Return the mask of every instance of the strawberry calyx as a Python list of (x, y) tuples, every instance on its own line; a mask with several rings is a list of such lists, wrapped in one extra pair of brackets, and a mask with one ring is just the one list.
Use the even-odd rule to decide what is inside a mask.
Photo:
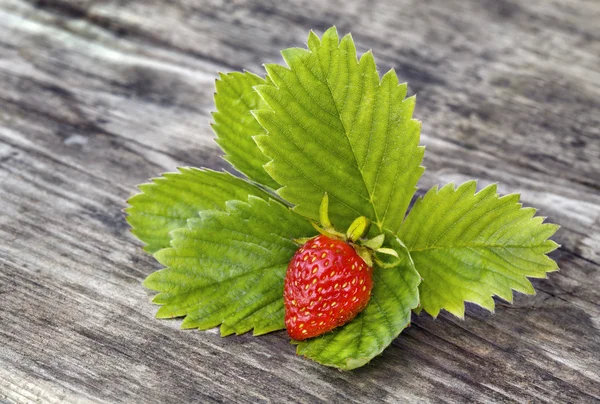
[[(369, 239), (364, 236), (369, 232), (371, 222), (367, 217), (363, 216), (357, 217), (350, 225), (345, 233), (338, 231), (334, 226), (330, 220), (328, 212), (329, 202), (328, 194), (325, 193), (321, 202), (319, 213), (319, 223), (311, 220), (313, 227), (321, 234), (335, 240), (340, 240), (350, 245), (369, 267), (373, 267), (373, 263), (384, 268), (396, 266), (398, 262), (385, 262), (377, 257), (377, 253), (389, 255), (399, 259), (398, 253), (394, 249), (382, 247), (385, 240), (385, 234), (382, 233)], [(300, 245), (304, 244), (312, 238), (303, 238), (294, 240)]]

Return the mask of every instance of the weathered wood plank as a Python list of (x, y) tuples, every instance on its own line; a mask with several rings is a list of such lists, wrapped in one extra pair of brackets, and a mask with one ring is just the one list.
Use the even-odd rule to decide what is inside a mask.
[[(427, 2), (407, 1), (265, 2), (59, 1), (4, 0), (0, 2), (0, 330), (0, 398), (9, 402), (274, 402), (475, 401), (498, 402), (600, 402), (600, 164), (600, 5), (593, 1), (467, 1)], [(323, 30), (335, 22), (341, 32), (352, 31), (361, 51), (372, 47), (383, 72), (392, 66), (418, 96), (417, 117), (423, 120), (423, 142), (428, 149), (423, 187), (479, 177), (482, 185), (498, 180), (501, 193), (521, 192), (525, 204), (535, 206), (552, 221), (563, 225), (555, 238), (563, 247), (552, 255), (562, 268), (545, 280), (535, 280), (536, 297), (517, 296), (513, 306), (498, 301), (495, 315), (469, 305), (464, 322), (444, 314), (436, 320), (421, 315), (382, 355), (360, 370), (342, 373), (294, 356), (285, 333), (220, 338), (216, 332), (179, 331), (179, 321), (158, 321), (140, 280), (159, 267), (129, 234), (121, 212), (136, 183), (180, 165), (226, 168), (213, 142), (209, 124), (215, 71), (246, 69), (261, 73), (261, 63), (279, 61), (278, 49), (303, 44), (308, 29)]]

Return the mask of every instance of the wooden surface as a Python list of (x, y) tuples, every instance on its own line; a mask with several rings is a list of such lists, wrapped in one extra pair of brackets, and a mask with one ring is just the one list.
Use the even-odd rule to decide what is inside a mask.
[[(0, 0), (0, 402), (391, 402), (600, 402), (600, 3), (596, 0), (462, 1), (257, 1), (69, 0), (53, 1)], [(360, 370), (342, 373), (295, 356), (284, 331), (257, 338), (249, 335), (221, 339), (216, 332), (181, 331), (179, 320), (159, 321), (140, 281), (160, 266), (143, 251), (129, 233), (121, 211), (138, 183), (181, 165), (225, 168), (209, 126), (216, 71), (249, 70), (262, 73), (262, 62), (280, 62), (280, 48), (303, 45), (310, 27), (320, 33), (334, 23), (343, 34), (351, 30), (361, 52), (371, 47), (383, 72), (392, 66), (419, 96), (415, 116), (423, 121), (422, 144), (427, 146), (422, 187), (479, 177), (481, 186), (498, 180), (501, 193), (521, 192), (523, 202), (562, 227), (554, 238), (563, 247), (552, 254), (562, 271), (532, 282), (539, 293), (534, 297), (517, 295), (514, 306), (498, 301), (495, 315), (470, 305), (464, 322), (444, 313), (437, 320), (421, 315), (382, 355)]]

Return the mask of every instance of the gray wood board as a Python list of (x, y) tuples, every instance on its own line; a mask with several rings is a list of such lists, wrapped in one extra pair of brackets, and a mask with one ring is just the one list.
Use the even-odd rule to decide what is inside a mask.
[[(0, 402), (468, 402), (592, 402), (600, 400), (600, 5), (596, 0), (474, 1), (226, 1), (0, 0)], [(423, 123), (422, 144), (428, 146), (421, 188), (479, 177), (481, 186), (498, 181), (501, 193), (521, 192), (524, 205), (537, 207), (540, 214), (563, 226), (554, 238), (563, 247), (552, 254), (562, 270), (534, 283), (536, 297), (517, 295), (513, 305), (498, 300), (495, 315), (469, 304), (464, 322), (444, 313), (435, 320), (423, 314), (384, 353), (362, 369), (343, 373), (296, 356), (284, 331), (256, 338), (249, 335), (221, 338), (216, 331), (179, 331), (180, 320), (159, 321), (141, 281), (159, 266), (130, 234), (121, 211), (139, 183), (182, 165), (225, 169), (209, 125), (216, 72), (247, 69), (261, 74), (263, 62), (280, 62), (279, 49), (303, 45), (309, 28), (319, 33), (335, 23), (342, 34), (351, 31), (361, 52), (372, 47), (382, 72), (392, 67), (419, 97), (415, 114)]]

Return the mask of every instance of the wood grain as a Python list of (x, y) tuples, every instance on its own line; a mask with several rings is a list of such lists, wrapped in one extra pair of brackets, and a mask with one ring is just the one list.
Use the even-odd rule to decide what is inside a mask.
[[(272, 1), (46, 0), (0, 0), (0, 402), (303, 402), (600, 402), (600, 64), (600, 3), (594, 0), (468, 1)], [(479, 177), (481, 186), (498, 180), (501, 193), (520, 192), (524, 203), (563, 227), (554, 238), (563, 247), (553, 254), (562, 270), (534, 283), (538, 293), (535, 297), (517, 295), (513, 306), (498, 300), (495, 315), (470, 305), (464, 322), (444, 313), (436, 320), (421, 315), (380, 357), (355, 372), (340, 372), (295, 356), (284, 331), (268, 335), (220, 338), (216, 332), (179, 331), (179, 321), (159, 321), (140, 281), (159, 266), (130, 235), (121, 211), (138, 183), (181, 165), (225, 168), (209, 127), (215, 72), (247, 69), (261, 74), (263, 62), (280, 62), (279, 48), (303, 45), (309, 28), (320, 32), (334, 23), (342, 33), (351, 31), (361, 52), (372, 47), (382, 72), (393, 67), (418, 97), (416, 116), (422, 120), (427, 170), (420, 187)]]

